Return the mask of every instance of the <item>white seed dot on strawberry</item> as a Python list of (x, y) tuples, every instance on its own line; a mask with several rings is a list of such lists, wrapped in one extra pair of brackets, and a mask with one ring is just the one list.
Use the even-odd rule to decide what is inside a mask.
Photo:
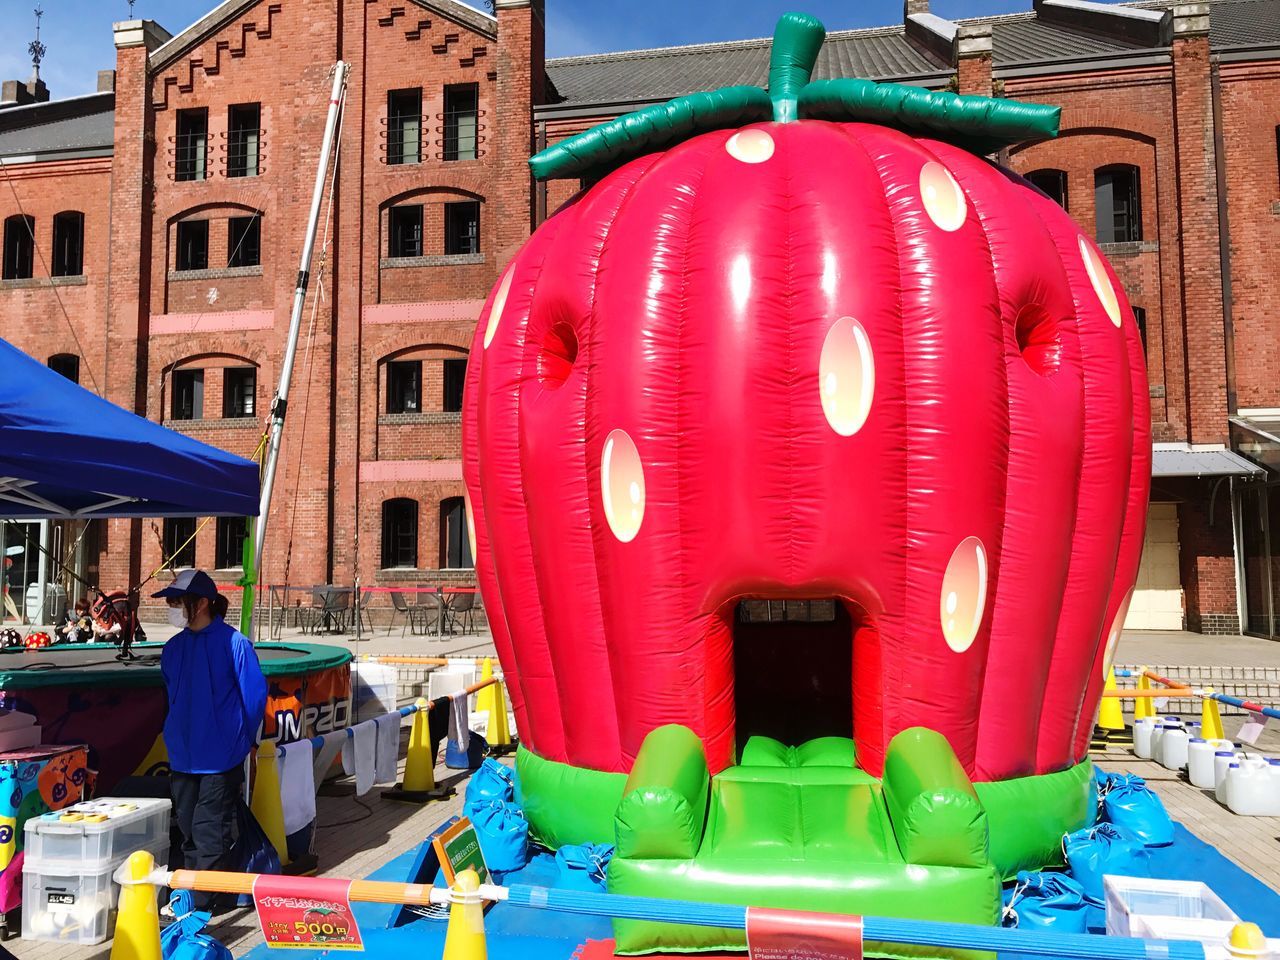
[(514, 272), (514, 264), (505, 274), (501, 281), (491, 307), (483, 341), (483, 348), (488, 349), (497, 331), (506, 303)]
[(920, 193), (925, 211), (936, 226), (945, 231), (955, 231), (964, 224), (967, 213), (967, 203), (963, 192), (949, 171), (941, 164), (935, 161), (928, 161), (922, 167), (920, 175)]
[(627, 432), (615, 428), (606, 439), (601, 456), (601, 483), (602, 501), (607, 523), (616, 538), (622, 542), (630, 542), (638, 533), (643, 520), (645, 503), (645, 490), (643, 468), (637, 448)]
[(746, 129), (733, 134), (725, 143), (726, 151), (735, 159), (747, 164), (757, 164), (769, 160), (774, 153), (775, 143), (769, 133), (760, 129)]
[(1080, 254), (1094, 291), (1108, 317), (1118, 329), (1121, 325), (1121, 311), (1116, 293), (1100, 256), (1093, 245), (1081, 234), (1078, 238)]
[(861, 324), (852, 317), (842, 317), (833, 324), (824, 340), (819, 359), (819, 390), (823, 411), (829, 424), (836, 433), (845, 437), (853, 436), (865, 423), (872, 404), (875, 383), (874, 362), (869, 338)]
[(987, 587), (987, 560), (984, 546), (977, 537), (971, 536), (963, 539), (953, 552), (944, 573), (941, 588), (940, 621), (945, 641), (954, 652), (960, 653), (966, 651), (977, 636), (984, 614)]

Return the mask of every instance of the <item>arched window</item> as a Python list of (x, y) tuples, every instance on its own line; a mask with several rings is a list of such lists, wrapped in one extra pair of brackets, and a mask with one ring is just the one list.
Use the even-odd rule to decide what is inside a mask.
[(34, 255), (35, 251), (34, 232), (35, 221), (32, 216), (18, 214), (5, 218), (3, 233), (3, 261), (2, 278), (7, 280), (32, 278), (34, 271)]
[(84, 214), (78, 211), (62, 211), (53, 217), (53, 256), (50, 268), (52, 276), (59, 277), (81, 276), (83, 271)]
[(471, 554), (465, 509), (463, 497), (451, 497), (440, 502), (440, 568), (447, 569), (471, 568), (475, 565)]
[(416, 568), (418, 564), (417, 549), (418, 527), (418, 502), (407, 498), (395, 498), (384, 501), (382, 505), (382, 568)]
[(63, 353), (50, 356), (47, 363), (48, 367), (73, 382), (79, 383), (80, 358), (76, 355)]
[(1062, 170), (1046, 168), (1033, 171), (1026, 174), (1026, 179), (1064, 209), (1068, 209), (1068, 189), (1066, 172)]
[(1109, 165), (1095, 170), (1095, 200), (1097, 229), (1096, 236), (1099, 243), (1133, 242), (1142, 240), (1140, 173), (1135, 165)]

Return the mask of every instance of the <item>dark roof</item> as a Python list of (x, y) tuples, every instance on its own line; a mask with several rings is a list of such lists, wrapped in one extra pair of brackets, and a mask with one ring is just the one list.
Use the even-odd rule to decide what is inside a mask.
[(0, 109), (0, 157), (14, 159), (35, 156), (50, 159), (63, 155), (77, 156), (109, 154), (113, 150), (114, 93), (104, 92), (43, 103)]
[(975, 21), (967, 20), (959, 22), (990, 22), (992, 26), (993, 63), (998, 66), (1006, 64), (1104, 55), (1142, 48), (1140, 44), (1113, 37), (1105, 37), (1037, 19), (1035, 14), (1029, 13)]
[[(552, 59), (547, 62), (547, 71), (561, 103), (567, 106), (658, 101), (702, 90), (741, 84), (766, 86), (770, 40), (766, 39), (746, 40)], [(992, 32), (994, 66), (1125, 55), (1151, 48), (1139, 42), (1052, 22), (1029, 12), (956, 21), (960, 23), (990, 23)], [(903, 26), (831, 32), (820, 56), (815, 77), (853, 76), (881, 80), (910, 80), (948, 75), (952, 67), (933, 58), (907, 39)], [(1211, 44), (1216, 48), (1280, 43), (1280, 0), (1211, 0)], [(1165, 11), (1173, 6), (1173, 0), (1149, 0), (1120, 5)]]
[[(546, 68), (558, 95), (569, 103), (611, 103), (668, 99), (693, 92), (734, 85), (766, 86), (771, 39), (756, 39), (551, 59)], [(937, 75), (949, 69), (908, 42), (901, 26), (860, 30), (832, 31), (822, 49), (813, 75), (817, 78), (859, 76), (879, 79)]]
[(1210, 24), (1210, 40), (1213, 47), (1249, 46), (1280, 43), (1280, 0), (1235, 0), (1235, 2), (1220, 2), (1213, 5)]

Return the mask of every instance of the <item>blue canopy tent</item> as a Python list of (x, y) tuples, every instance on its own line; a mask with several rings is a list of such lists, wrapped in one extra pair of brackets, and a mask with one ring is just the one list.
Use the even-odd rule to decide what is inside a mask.
[(255, 463), (200, 442), (131, 413), (81, 387), (0, 339), (0, 519), (81, 519), (115, 517), (257, 516), (259, 503), (259, 471)]

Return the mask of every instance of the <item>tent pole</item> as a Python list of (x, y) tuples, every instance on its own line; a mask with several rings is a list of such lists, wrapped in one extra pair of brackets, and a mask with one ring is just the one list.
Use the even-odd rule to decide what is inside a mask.
[(39, 520), (39, 540), (40, 556), (37, 562), (38, 603), (34, 619), (28, 612), (28, 619), (32, 624), (45, 625), (47, 617), (48, 565), (47, 558), (50, 541), (50, 520)]
[(263, 551), (291, 379), (296, 355), (303, 309), (309, 281), (309, 272), (330, 160), (334, 145), (336, 128), (345, 97), (348, 66), (339, 60), (334, 69), (330, 101), (317, 169), (292, 306), (289, 331), (279, 384), (271, 409), (270, 437), (265, 460), (258, 519), (255, 528), (255, 581), (261, 581), (263, 576)]

